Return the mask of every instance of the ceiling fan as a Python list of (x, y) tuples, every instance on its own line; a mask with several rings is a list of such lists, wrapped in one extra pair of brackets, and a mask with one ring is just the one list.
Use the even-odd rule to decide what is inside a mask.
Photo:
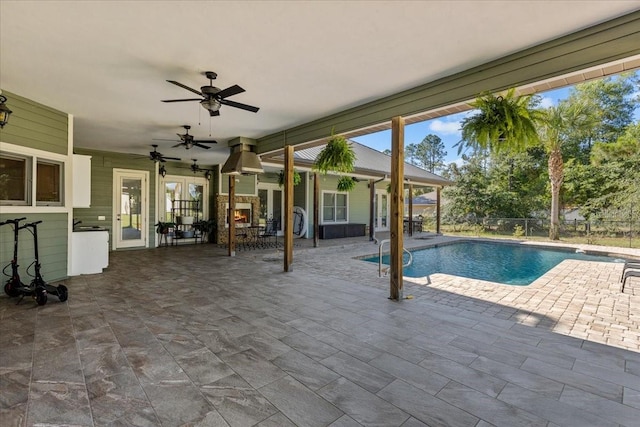
[[(177, 134), (181, 141), (171, 147), (173, 148), (183, 146), (188, 150), (195, 146), (206, 149), (210, 149), (212, 147), (202, 144), (217, 144), (217, 141), (213, 140), (196, 140), (193, 135), (189, 134), (190, 125), (185, 125), (182, 127), (186, 130), (186, 134)], [(172, 140), (164, 140), (167, 141), (174, 141)], [(155, 139), (158, 140), (163, 140), (161, 139)]]
[(159, 152), (157, 150), (158, 145), (156, 144), (152, 144), (153, 150), (154, 151), (149, 152), (149, 159), (153, 161), (154, 163), (161, 162), (166, 162), (166, 160), (175, 160), (179, 161), (182, 159), (173, 157), (168, 157), (163, 155)]
[(183, 84), (173, 80), (166, 81), (183, 88), (202, 97), (202, 98), (177, 99), (169, 100), (162, 100), (162, 102), (174, 102), (199, 101), (203, 108), (209, 111), (210, 116), (216, 116), (220, 115), (219, 110), (222, 104), (256, 113), (260, 108), (249, 105), (228, 100), (226, 98), (246, 91), (241, 87), (236, 84), (225, 89), (221, 89), (212, 85), (212, 81), (217, 78), (217, 73), (211, 71), (207, 71), (203, 74), (209, 79), (209, 86), (201, 86), (200, 91), (191, 88)]
[(193, 163), (189, 167), (195, 175), (198, 172), (205, 172), (205, 178), (208, 179), (211, 177), (211, 173), (212, 171), (211, 169), (201, 168), (201, 167), (197, 165), (197, 159), (192, 159)]

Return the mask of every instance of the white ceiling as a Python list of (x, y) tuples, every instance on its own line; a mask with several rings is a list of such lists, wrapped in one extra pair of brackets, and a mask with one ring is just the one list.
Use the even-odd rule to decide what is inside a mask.
[[(639, 9), (640, 1), (388, 1), (233, 1), (0, 1), (0, 88), (75, 115), (75, 147), (144, 154), (157, 142), (163, 155), (197, 159), (200, 164), (223, 163), (228, 154), (227, 139), (239, 136), (257, 138), (443, 77)], [(219, 73), (214, 85), (223, 89), (237, 83), (247, 91), (228, 99), (260, 107), (258, 114), (223, 106), (219, 117), (211, 118), (197, 102), (163, 104), (160, 99), (191, 98), (195, 95), (165, 81), (175, 80), (196, 89), (209, 83), (201, 73), (210, 69)], [(184, 124), (192, 125), (191, 134), (202, 140), (211, 136), (221, 142), (211, 150), (171, 148), (172, 142), (153, 139), (176, 139)]]

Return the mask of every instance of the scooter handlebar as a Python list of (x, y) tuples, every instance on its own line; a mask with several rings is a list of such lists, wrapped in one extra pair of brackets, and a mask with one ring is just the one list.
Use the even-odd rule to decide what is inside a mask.
[(21, 221), (25, 220), (26, 218), (27, 217), (24, 217), (20, 218), (12, 219), (1, 222), (0, 221), (0, 225), (11, 224), (9, 223), (16, 225)]

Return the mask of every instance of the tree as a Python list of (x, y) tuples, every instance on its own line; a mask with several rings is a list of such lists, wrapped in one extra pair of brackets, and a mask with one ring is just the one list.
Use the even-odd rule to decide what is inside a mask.
[(446, 155), (445, 147), (440, 137), (433, 134), (429, 134), (416, 146), (414, 155), (417, 160), (418, 165), (432, 173), (444, 166), (444, 158)]
[[(581, 104), (590, 106), (593, 120), (589, 126), (583, 126), (575, 130), (577, 142), (589, 151), (595, 142), (603, 142), (610, 143), (614, 142), (624, 133), (626, 128), (633, 122), (633, 115), (638, 101), (631, 96), (637, 91), (635, 86), (639, 81), (634, 74), (626, 73), (615, 77), (608, 77), (576, 85), (566, 102), (573, 104)], [(586, 159), (588, 160), (588, 151)]]
[(559, 240), (560, 191), (564, 177), (564, 164), (562, 150), (570, 130), (580, 127), (581, 123), (588, 119), (588, 107), (583, 104), (560, 102), (557, 106), (547, 108), (544, 112), (544, 119), (539, 121), (539, 133), (542, 144), (548, 156), (548, 171), (551, 188), (551, 201), (549, 238), (553, 240)]

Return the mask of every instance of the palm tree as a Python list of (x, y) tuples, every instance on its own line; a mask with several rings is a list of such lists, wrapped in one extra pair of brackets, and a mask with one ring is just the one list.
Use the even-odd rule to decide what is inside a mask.
[(585, 124), (588, 118), (587, 109), (583, 104), (570, 104), (566, 102), (560, 102), (557, 106), (553, 106), (544, 110), (544, 119), (540, 121), (538, 130), (541, 142), (548, 156), (548, 171), (551, 188), (551, 203), (549, 236), (550, 240), (559, 240), (560, 191), (564, 177), (564, 165), (562, 153), (562, 147), (566, 143), (569, 130)]
[(571, 105), (565, 102), (545, 110), (537, 109), (537, 99), (530, 96), (515, 96), (515, 89), (510, 89), (503, 97), (490, 94), (480, 95), (471, 105), (477, 109), (479, 113), (462, 120), (462, 140), (458, 143), (460, 152), (465, 147), (489, 149), (493, 153), (504, 151), (520, 152), (541, 142), (548, 156), (548, 169), (552, 196), (549, 239), (559, 240), (560, 191), (564, 176), (564, 166), (562, 154), (562, 148), (567, 138), (568, 130), (586, 122), (586, 107), (579, 105)]

